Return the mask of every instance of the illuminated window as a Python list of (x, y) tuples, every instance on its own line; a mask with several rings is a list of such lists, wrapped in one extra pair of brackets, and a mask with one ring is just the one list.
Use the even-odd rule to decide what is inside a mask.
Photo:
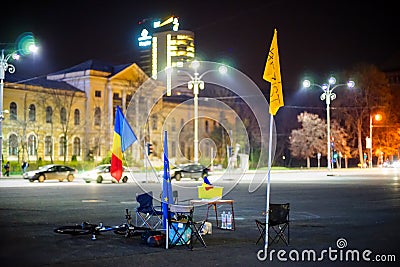
[(158, 56), (157, 52), (158, 48), (158, 44), (157, 37), (153, 37), (152, 40), (152, 77), (155, 79), (157, 79), (158, 57), (156, 56)]
[(28, 138), (28, 146), (27, 144), (28, 155), (32, 156), (36, 156), (37, 155), (36, 151), (37, 153), (37, 140), (36, 136), (32, 134)]
[(95, 108), (94, 117), (94, 125), (99, 126), (101, 125), (101, 109), (98, 107)]
[(45, 152), (44, 150), (45, 156), (51, 156), (52, 154), (52, 146), (53, 148), (52, 140), (51, 136), (46, 136), (45, 139), (45, 148), (44, 146)]
[(10, 105), (10, 120), (17, 120), (17, 104), (15, 102), (11, 102)]
[(18, 140), (17, 135), (13, 134), (12, 133), (9, 137), (9, 155), (12, 156), (17, 156), (18, 152)]
[(66, 143), (67, 145), (66, 141), (67, 142), (65, 137), (63, 135), (61, 138), (60, 136), (59, 143), (59, 156), (64, 156), (66, 151), (65, 152), (66, 148)]
[(62, 124), (66, 124), (67, 121), (66, 110), (63, 106), (60, 111), (60, 120)]
[(52, 123), (52, 114), (53, 112), (51, 107), (49, 106), (47, 107), (46, 108), (46, 123)]
[(74, 125), (79, 125), (80, 123), (80, 113), (79, 109), (75, 109), (74, 114)]
[(80, 139), (77, 137), (75, 137), (73, 143), (73, 155), (78, 156), (80, 156), (80, 150), (81, 152), (80, 143)]
[(101, 156), (101, 143), (100, 138), (96, 137), (94, 139), (94, 143), (95, 145), (93, 149), (93, 154), (99, 156)]
[(36, 119), (36, 109), (34, 104), (31, 104), (29, 107), (29, 121), (35, 121)]

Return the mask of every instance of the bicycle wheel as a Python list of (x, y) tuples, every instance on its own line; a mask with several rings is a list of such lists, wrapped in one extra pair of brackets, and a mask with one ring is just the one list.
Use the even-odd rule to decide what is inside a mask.
[(120, 235), (125, 235), (127, 234), (127, 230), (129, 230), (128, 226), (124, 224), (120, 225), (118, 227), (114, 228), (114, 233)]
[(130, 225), (125, 224), (121, 225), (116, 229), (114, 231), (115, 234), (124, 235), (127, 237), (137, 236), (142, 234), (143, 232), (151, 230), (150, 228), (144, 227), (139, 227), (131, 224), (131, 225)]
[(82, 225), (62, 226), (55, 229), (54, 230), (55, 233), (63, 234), (78, 235), (82, 235), (93, 234), (97, 225), (91, 224), (82, 224)]

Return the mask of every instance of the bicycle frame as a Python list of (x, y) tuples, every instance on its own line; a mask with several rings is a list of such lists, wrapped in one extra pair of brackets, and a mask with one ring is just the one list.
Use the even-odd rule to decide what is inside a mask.
[(103, 232), (113, 231), (117, 234), (123, 235), (127, 237), (133, 236), (136, 231), (142, 231), (151, 230), (150, 228), (144, 227), (137, 227), (131, 223), (132, 219), (131, 214), (127, 208), (125, 216), (126, 222), (120, 225), (108, 226), (104, 225), (101, 221), (99, 224), (91, 224), (87, 222), (82, 222), (81, 224), (77, 224), (72, 226), (62, 226), (55, 229), (54, 228), (54, 232), (61, 234), (80, 235), (92, 234), (92, 241), (97, 239), (96, 235), (100, 234)]

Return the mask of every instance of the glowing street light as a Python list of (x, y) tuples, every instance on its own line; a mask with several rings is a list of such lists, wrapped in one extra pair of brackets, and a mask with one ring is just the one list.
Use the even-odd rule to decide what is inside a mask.
[(338, 87), (342, 86), (346, 86), (349, 88), (353, 88), (355, 85), (354, 81), (349, 81), (345, 84), (336, 84), (336, 78), (334, 77), (330, 77), (327, 84), (323, 84), (321, 85), (312, 83), (308, 80), (304, 80), (303, 83), (303, 87), (306, 88), (313, 86), (319, 87), (323, 92), (320, 97), (321, 100), (326, 102), (327, 122), (327, 167), (329, 172), (331, 169), (331, 159), (330, 128), (330, 104), (335, 98), (336, 100), (336, 94), (332, 91)]
[(207, 74), (211, 72), (215, 72), (217, 71), (221, 74), (226, 74), (228, 70), (226, 66), (222, 65), (217, 70), (213, 69), (206, 71), (200, 75), (198, 72), (198, 68), (200, 67), (200, 61), (194, 60), (191, 64), (191, 66), (194, 70), (194, 77), (189, 73), (185, 71), (180, 71), (187, 74), (191, 79), (188, 83), (188, 89), (193, 90), (194, 98), (194, 163), (198, 163), (199, 158), (198, 153), (198, 147), (199, 143), (198, 136), (198, 98), (199, 90), (203, 90), (205, 88), (205, 84), (202, 78)]
[[(37, 52), (38, 48), (35, 44), (34, 38), (31, 33), (25, 33), (18, 38), (17, 47), (16, 49), (11, 49), (11, 52), (7, 53), (5, 48), (1, 49), (0, 62), (0, 166), (2, 166), (2, 153), (3, 149), (2, 145), (3, 139), (2, 123), (4, 119), (4, 113), (8, 113), (8, 110), (3, 110), (3, 95), (5, 74), (7, 71), (11, 74), (15, 72), (15, 66), (8, 62), (10, 59), (15, 60), (19, 60), (21, 55), (26, 55)], [(2, 176), (2, 172), (0, 172), (0, 177)]]

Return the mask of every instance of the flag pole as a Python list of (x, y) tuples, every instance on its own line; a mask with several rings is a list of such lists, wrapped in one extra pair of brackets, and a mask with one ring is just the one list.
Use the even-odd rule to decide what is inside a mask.
[(164, 131), (164, 174), (163, 183), (162, 200), (163, 222), (163, 227), (165, 228), (166, 234), (166, 249), (168, 249), (169, 241), (169, 221), (168, 223), (169, 212), (168, 207), (169, 209), (169, 204), (172, 204), (172, 198), (173, 200), (171, 183), (169, 166), (168, 153), (168, 143), (167, 138), (168, 136), (167, 131)]
[(268, 158), (268, 175), (267, 188), (266, 197), (267, 195), (266, 202), (266, 225), (264, 251), (265, 255), (266, 255), (268, 248), (268, 241), (269, 233), (268, 235), (269, 223), (269, 211), (270, 191), (270, 176), (271, 170), (272, 142), (272, 138), (273, 120), (273, 116), (274, 115), (270, 114), (270, 126), (269, 139)]
[[(268, 233), (269, 229), (269, 219), (270, 183), (272, 155), (273, 123), (273, 118), (276, 113), (281, 106), (284, 106), (280, 69), (277, 38), (277, 30), (275, 29), (269, 52), (267, 58), (266, 65), (264, 70), (263, 79), (271, 83), (270, 94), (270, 101), (269, 105), (270, 117), (269, 141), (268, 154), (268, 177), (266, 193), (266, 209), (265, 214), (266, 218), (264, 250), (258, 250), (257, 256), (259, 260), (264, 260), (267, 258), (269, 237)], [(261, 256), (263, 252), (265, 254)]]

